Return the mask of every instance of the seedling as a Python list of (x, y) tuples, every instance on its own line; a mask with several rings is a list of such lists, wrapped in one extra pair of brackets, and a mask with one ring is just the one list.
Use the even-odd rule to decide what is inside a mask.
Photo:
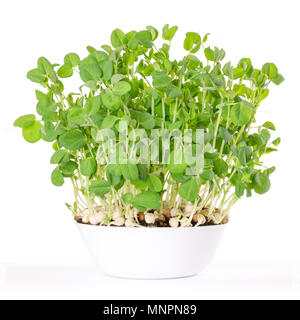
[[(276, 167), (267, 168), (263, 163), (265, 155), (276, 151), (281, 138), (271, 138), (271, 132), (275, 132), (275, 125), (269, 121), (257, 125), (255, 117), (260, 104), (268, 96), (270, 84), (280, 85), (284, 80), (274, 63), (265, 63), (261, 69), (255, 68), (249, 58), (242, 58), (236, 66), (230, 62), (223, 63), (225, 56), (225, 50), (206, 46), (208, 35), (201, 37), (198, 33), (187, 32), (184, 42), (185, 56), (179, 61), (172, 59), (170, 52), (171, 43), (178, 27), (165, 25), (162, 32), (163, 44), (157, 47), (154, 43), (160, 33), (150, 25), (144, 30), (125, 33), (118, 28), (111, 33), (111, 45), (103, 45), (100, 50), (87, 46), (88, 56), (82, 59), (75, 53), (66, 54), (63, 65), (53, 64), (43, 57), (38, 59), (37, 67), (27, 72), (28, 79), (41, 85), (42, 89), (36, 91), (38, 119), (34, 114), (22, 116), (15, 121), (14, 125), (21, 128), (25, 140), (33, 144), (41, 139), (52, 144), (54, 152), (49, 162), (53, 165), (51, 180), (55, 186), (62, 186), (66, 179), (70, 179), (74, 188), (75, 200), (73, 205), (66, 204), (80, 222), (103, 225), (132, 226), (196, 226), (206, 224), (226, 223), (231, 207), (245, 195), (249, 198), (253, 192), (260, 194), (266, 193), (270, 188), (270, 176)], [(137, 133), (136, 129), (143, 129), (149, 138), (152, 129), (179, 130), (183, 135), (185, 129), (202, 129), (204, 134), (204, 169), (197, 175), (188, 175), (186, 169), (193, 168), (194, 164), (172, 162), (166, 163), (108, 162), (112, 155), (119, 152), (120, 138), (116, 138), (116, 149), (109, 148), (97, 138), (99, 129), (110, 129), (118, 137), (121, 122), (126, 122), (130, 134)], [(63, 79), (79, 76), (83, 84), (71, 93), (65, 93)], [(131, 154), (138, 141), (130, 141), (126, 154)], [(171, 143), (170, 154), (175, 158), (176, 148)], [(195, 148), (194, 137), (190, 143)], [(163, 156), (159, 149), (159, 160)]]

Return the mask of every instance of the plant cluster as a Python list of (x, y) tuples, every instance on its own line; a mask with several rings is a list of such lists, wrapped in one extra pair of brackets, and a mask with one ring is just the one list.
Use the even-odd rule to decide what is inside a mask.
[[(206, 46), (208, 35), (201, 37), (198, 33), (188, 32), (183, 43), (187, 53), (180, 61), (170, 58), (171, 42), (177, 30), (177, 26), (164, 25), (162, 32), (163, 45), (157, 48), (154, 42), (160, 33), (150, 25), (144, 30), (125, 33), (118, 28), (111, 33), (111, 45), (103, 45), (100, 50), (87, 46), (88, 56), (82, 59), (75, 53), (66, 54), (63, 65), (53, 64), (43, 57), (38, 59), (37, 67), (28, 72), (27, 77), (42, 86), (42, 90), (36, 90), (38, 120), (34, 114), (22, 116), (15, 121), (14, 125), (22, 128), (23, 138), (31, 144), (41, 139), (51, 143), (54, 150), (50, 162), (54, 167), (51, 177), (52, 183), (57, 186), (63, 185), (66, 178), (70, 179), (74, 188), (75, 202), (68, 206), (76, 217), (85, 223), (112, 225), (190, 226), (211, 223), (217, 224), (226, 222), (231, 206), (245, 194), (248, 198), (255, 192), (261, 195), (270, 189), (270, 176), (276, 167), (267, 168), (263, 163), (263, 156), (277, 150), (281, 138), (271, 139), (271, 131), (275, 130), (274, 124), (268, 121), (261, 125), (256, 123), (255, 116), (260, 103), (268, 96), (270, 82), (279, 85), (284, 79), (273, 63), (265, 63), (261, 69), (255, 68), (249, 58), (242, 58), (236, 66), (229, 62), (222, 64), (226, 52), (222, 49)], [(204, 171), (195, 176), (186, 175), (186, 168), (194, 166), (186, 163), (177, 164), (171, 159), (169, 164), (113, 163), (102, 164), (99, 160), (99, 148), (103, 147), (101, 156), (109, 158), (110, 151), (97, 140), (97, 130), (108, 128), (118, 133), (120, 121), (126, 121), (130, 132), (143, 127), (150, 136), (151, 129), (204, 130)], [(76, 92), (66, 93), (62, 80), (72, 76), (81, 78), (83, 83)], [(128, 153), (136, 142), (130, 141)], [(171, 146), (171, 156), (175, 150)]]

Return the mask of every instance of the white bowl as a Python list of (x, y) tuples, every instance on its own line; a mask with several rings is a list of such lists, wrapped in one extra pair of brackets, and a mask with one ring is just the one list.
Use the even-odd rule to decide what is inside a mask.
[(207, 226), (184, 228), (171, 228), (157, 227), (151, 228), (143, 227), (139, 228), (96, 226), (77, 223), (78, 228), (89, 252), (96, 263), (104, 273), (116, 277), (138, 279), (161, 279), (185, 277), (195, 275), (202, 271), (211, 261), (221, 240), (226, 225)]

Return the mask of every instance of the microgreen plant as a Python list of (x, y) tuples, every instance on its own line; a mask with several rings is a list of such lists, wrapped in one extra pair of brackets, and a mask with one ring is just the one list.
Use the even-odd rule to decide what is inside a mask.
[[(255, 118), (260, 104), (268, 96), (270, 83), (278, 85), (284, 80), (274, 63), (265, 63), (261, 69), (255, 68), (249, 58), (243, 58), (235, 66), (230, 62), (223, 63), (225, 50), (206, 46), (208, 35), (201, 37), (198, 33), (187, 32), (183, 45), (187, 54), (180, 60), (171, 59), (170, 46), (178, 27), (165, 25), (162, 31), (163, 44), (158, 48), (154, 42), (160, 34), (152, 25), (139, 32), (133, 31), (126, 33), (116, 28), (111, 35), (111, 45), (103, 45), (100, 50), (87, 46), (88, 56), (82, 59), (75, 53), (66, 54), (63, 65), (53, 64), (43, 57), (38, 59), (37, 67), (28, 72), (27, 77), (32, 81), (41, 85), (42, 89), (36, 91), (38, 120), (34, 114), (22, 116), (15, 121), (14, 125), (22, 128), (24, 140), (33, 143), (41, 139), (51, 143), (54, 150), (50, 162), (54, 167), (50, 178), (55, 186), (62, 186), (66, 179), (70, 179), (74, 188), (75, 200), (74, 205), (67, 205), (74, 215), (81, 217), (83, 222), (90, 222), (94, 224), (139, 225), (144, 221), (151, 224), (169, 217), (171, 226), (186, 226), (203, 224), (204, 222), (221, 223), (225, 221), (233, 204), (245, 195), (249, 198), (253, 192), (263, 194), (270, 189), (270, 176), (276, 167), (267, 168), (263, 163), (265, 155), (277, 150), (281, 138), (271, 138), (271, 131), (275, 131), (275, 125), (268, 121), (258, 125)], [(99, 129), (110, 129), (118, 135), (121, 121), (127, 122), (129, 133), (142, 128), (149, 137), (152, 129), (180, 130), (183, 134), (185, 129), (202, 129), (204, 136), (204, 169), (197, 175), (186, 175), (186, 169), (193, 166), (184, 162), (179, 164), (170, 158), (170, 163), (102, 163), (101, 158), (110, 157), (111, 149), (103, 147), (104, 143), (96, 138)], [(63, 80), (72, 76), (80, 78), (83, 84), (72, 93), (65, 93)], [(176, 148), (171, 145), (170, 149), (173, 159)], [(129, 149), (136, 144), (132, 140), (129, 144)], [(193, 137), (190, 144), (196, 144)]]

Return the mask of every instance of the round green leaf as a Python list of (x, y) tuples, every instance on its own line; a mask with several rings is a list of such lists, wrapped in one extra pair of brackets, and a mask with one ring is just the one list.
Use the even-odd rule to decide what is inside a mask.
[(111, 34), (111, 43), (114, 48), (118, 48), (118, 47), (122, 46), (123, 42), (124, 35), (123, 31), (119, 29), (115, 29)]
[(132, 201), (132, 204), (136, 207), (140, 207), (148, 209), (159, 209), (160, 207), (160, 202), (161, 198), (159, 194), (155, 192), (151, 191), (144, 191), (136, 196)]
[(124, 95), (131, 90), (131, 87), (129, 83), (125, 81), (120, 81), (116, 83), (113, 88), (113, 93), (120, 96)]
[(194, 202), (198, 196), (199, 187), (195, 179), (191, 179), (182, 184), (181, 185), (179, 189), (179, 195), (184, 199), (191, 202)]
[(101, 97), (99, 96), (95, 96), (88, 98), (85, 105), (84, 109), (87, 114), (91, 116), (92, 115), (96, 114), (100, 108), (101, 104)]
[(108, 109), (113, 111), (118, 110), (121, 106), (121, 100), (120, 96), (114, 94), (110, 92), (106, 92), (102, 97), (102, 101), (104, 106)]
[[(184, 161), (183, 154), (181, 150), (174, 150), (176, 151), (171, 151), (170, 156), (170, 160), (168, 166), (169, 171), (172, 173), (176, 174), (183, 173), (185, 170), (187, 166), (187, 165)], [(183, 161), (180, 161), (181, 160)]]
[(111, 115), (106, 116), (103, 120), (103, 121), (101, 125), (101, 129), (108, 129), (112, 128), (115, 123), (119, 118), (115, 116)]
[(74, 172), (78, 167), (77, 163), (73, 161), (69, 161), (65, 162), (62, 162), (59, 167), (60, 170), (64, 176), (69, 177), (73, 176), (74, 174)]
[(22, 128), (28, 127), (34, 124), (36, 119), (35, 115), (31, 114), (30, 114), (19, 117), (20, 118), (15, 119), (14, 126)]
[(42, 125), (39, 121), (35, 121), (32, 125), (23, 128), (22, 133), (25, 140), (30, 143), (34, 143), (40, 140), (41, 136), (40, 134), (40, 130), (43, 126)]
[(86, 141), (86, 136), (79, 130), (74, 129), (66, 132), (62, 135), (59, 138), (59, 143), (64, 147), (67, 149), (72, 150), (76, 150), (81, 148), (86, 145), (87, 139)]
[(51, 182), (54, 184), (52, 185), (58, 186), (62, 186), (64, 183), (64, 178), (58, 167), (54, 169), (51, 175)]
[(66, 152), (68, 151), (62, 150), (57, 150), (52, 156), (50, 159), (50, 163), (53, 164), (58, 164), (63, 161), (69, 161), (70, 159), (70, 155)]
[(72, 124), (81, 125), (85, 123), (85, 119), (84, 110), (82, 108), (78, 107), (73, 107), (73, 108), (69, 110), (68, 115), (68, 121)]
[(260, 194), (264, 194), (265, 193), (269, 190), (271, 185), (268, 175), (265, 173), (263, 173), (257, 172), (254, 177), (254, 182), (253, 180), (254, 185), (254, 189), (256, 193)]
[(73, 70), (72, 65), (68, 64), (66, 64), (62, 65), (58, 70), (57, 73), (60, 78), (64, 78), (71, 77), (73, 74)]
[(33, 82), (40, 83), (42, 83), (46, 81), (46, 76), (42, 71), (37, 68), (30, 70), (27, 74), (27, 78)]
[(182, 92), (179, 88), (174, 86), (170, 86), (169, 88), (168, 86), (167, 93), (167, 97), (170, 99), (174, 99), (178, 97), (182, 94)]
[(109, 183), (107, 181), (103, 180), (94, 180), (96, 181), (92, 181), (88, 189), (89, 189), (89, 192), (96, 195), (97, 196), (104, 197), (104, 195), (108, 193), (108, 191), (109, 193), (111, 188)]
[(124, 178), (130, 180), (134, 180), (138, 179), (139, 175), (139, 173), (137, 165), (129, 163), (127, 164), (120, 164), (121, 171)]
[(105, 60), (100, 64), (103, 71), (103, 78), (105, 81), (109, 81), (111, 79), (113, 72), (113, 65), (111, 61), (109, 60)]
[(121, 198), (125, 205), (127, 205), (131, 203), (133, 199), (133, 194), (130, 192), (123, 194)]
[(80, 165), (80, 172), (85, 176), (91, 176), (96, 172), (97, 168), (97, 163), (95, 159), (93, 158), (89, 158), (81, 160)]
[(266, 122), (262, 125), (265, 129), (266, 128), (272, 130), (276, 130), (275, 126), (272, 122), (268, 121)]
[(251, 106), (252, 105), (247, 102), (244, 101), (236, 105), (234, 105), (231, 109), (231, 122), (238, 126), (241, 126), (249, 122), (251, 118), (251, 114), (252, 110)]
[(222, 159), (219, 158), (214, 161), (214, 169), (213, 169), (215, 173), (219, 176), (222, 176), (226, 171), (227, 173), (228, 167), (228, 166), (226, 162)]
[(160, 192), (162, 189), (162, 183), (160, 179), (155, 175), (153, 174), (151, 174), (148, 176), (147, 183), (150, 190), (156, 192)]
[(72, 65), (70, 66), (75, 67), (79, 64), (80, 60), (79, 56), (75, 53), (71, 53), (67, 54), (64, 58), (64, 63), (67, 64)]
[(81, 79), (85, 82), (92, 81), (90, 80), (98, 81), (101, 79), (102, 75), (102, 71), (99, 65), (95, 60), (88, 57), (89, 58), (84, 59), (79, 65), (80, 75)]

